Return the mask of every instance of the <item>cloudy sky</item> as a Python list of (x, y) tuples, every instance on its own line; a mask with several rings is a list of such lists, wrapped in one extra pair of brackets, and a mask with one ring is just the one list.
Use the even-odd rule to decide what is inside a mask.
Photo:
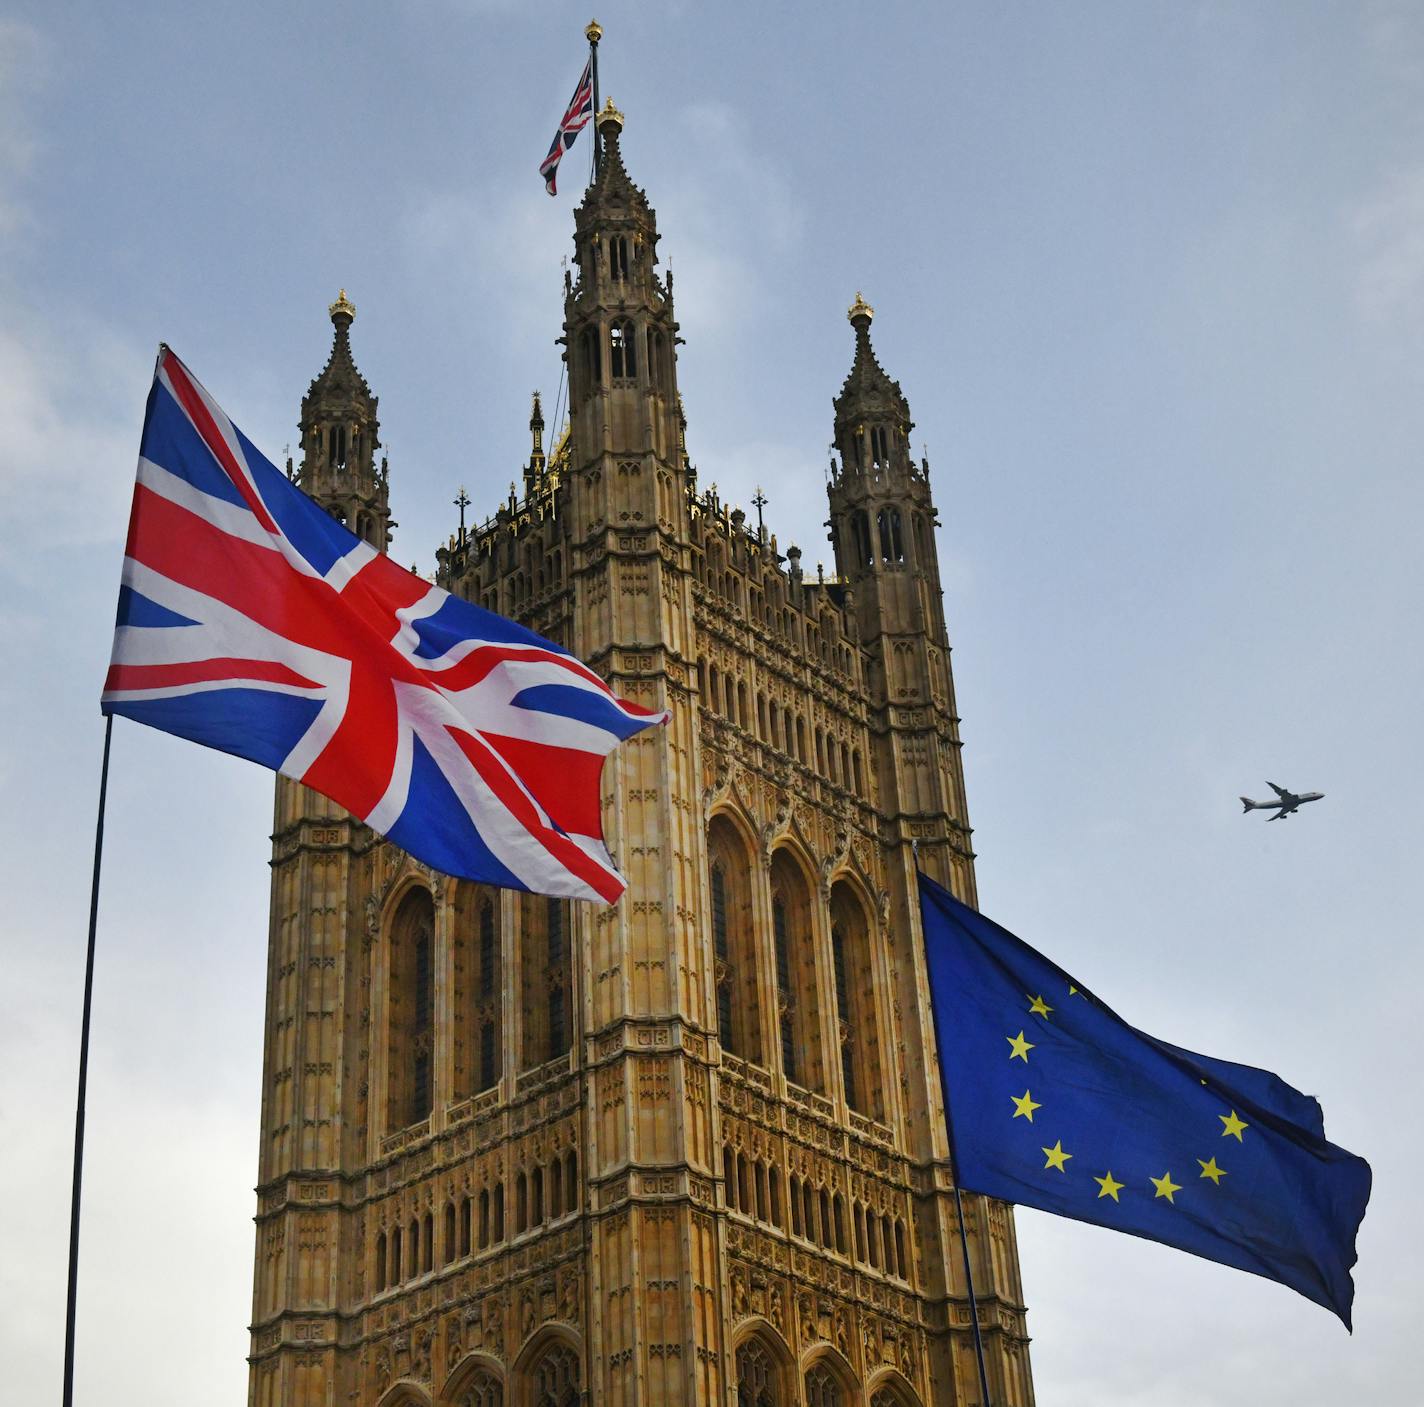
[[(1377, 1183), (1360, 1242), (1355, 1335), (1286, 1289), (1164, 1249), (1027, 1211), (1018, 1220), (1038, 1396), (1053, 1407), (1404, 1401), (1417, 1394), (1419, 993), (1421, 492), (1424, 390), (1424, 11), (1410, 3), (1217, 2), (636, 5), (601, 2), (604, 89), (626, 112), (625, 157), (655, 204), (677, 287), (689, 445), (703, 480), (742, 502), (763, 482), (778, 539), (825, 559), (822, 488), (833, 396), (852, 358), (845, 308), (858, 288), (876, 307), (875, 346), (907, 393), (931, 462), (984, 908), (1090, 983), (1136, 1024), (1195, 1049), (1268, 1067), (1321, 1098), (1332, 1138), (1371, 1159)], [(74, 1079), (104, 669), (144, 395), (157, 342), (169, 340), (258, 444), (280, 457), (330, 340), (325, 307), (343, 285), (358, 307), (355, 354), (382, 402), (401, 559), (430, 570), (460, 486), (491, 507), (526, 457), (528, 392), (557, 389), (561, 273), (587, 140), (566, 160), (562, 195), (546, 197), (536, 170), (581, 65), (586, 6), (446, 0), (119, 6), (10, 0), (0, 21), (0, 488), (10, 517), (0, 551), (10, 665), (0, 682), (6, 919), (0, 934), (0, 1359), (13, 1400), (46, 1399), (59, 1385)], [(115, 733), (93, 1047), (78, 1377), (81, 1399), (131, 1407), (245, 1398), (272, 781), (257, 769), (119, 721)], [(1284, 826), (1241, 815), (1237, 793), (1263, 794), (1265, 778), (1328, 796)]]

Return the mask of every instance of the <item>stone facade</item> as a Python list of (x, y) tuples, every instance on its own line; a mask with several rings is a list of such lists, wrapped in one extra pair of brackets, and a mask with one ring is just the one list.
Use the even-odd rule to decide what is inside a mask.
[[(537, 398), (522, 491), (438, 552), (440, 584), (563, 643), (632, 701), (671, 708), (671, 722), (623, 744), (603, 769), (604, 827), (630, 889), (609, 909), (487, 889), (429, 872), (322, 798), (282, 779), (277, 786), (250, 1407), (538, 1407), (715, 1404), (719, 1407), (903, 1407), (980, 1402), (913, 892), (915, 863), (971, 901), (974, 882), (927, 464), (912, 460), (908, 403), (872, 353), (869, 307), (855, 300), (853, 368), (835, 404), (836, 449), (829, 498), (836, 576), (806, 579), (799, 555), (700, 488), (684, 447), (671, 276), (658, 277), (655, 213), (622, 164), (619, 114), (600, 113), (604, 157), (576, 215), (576, 277), (567, 274), (563, 344), (570, 392), (569, 427), (546, 453)], [(301, 485), (382, 549), (392, 530), (374, 399), (351, 358), (352, 306), (341, 295), (332, 358), (303, 403)], [(964, 1203), (994, 1404), (1031, 1407), (1033, 1396), (1012, 1216), (1005, 1206), (969, 1196)]]

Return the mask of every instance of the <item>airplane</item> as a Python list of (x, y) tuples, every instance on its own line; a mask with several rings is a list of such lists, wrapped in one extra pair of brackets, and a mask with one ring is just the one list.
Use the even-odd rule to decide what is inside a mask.
[(1276, 794), (1277, 799), (1272, 801), (1256, 801), (1244, 796), (1240, 797), (1246, 812), (1256, 809), (1265, 809), (1278, 808), (1276, 814), (1267, 819), (1271, 821), (1287, 817), (1304, 803), (1322, 799), (1325, 794), (1317, 792), (1294, 794), (1269, 781), (1267, 783)]

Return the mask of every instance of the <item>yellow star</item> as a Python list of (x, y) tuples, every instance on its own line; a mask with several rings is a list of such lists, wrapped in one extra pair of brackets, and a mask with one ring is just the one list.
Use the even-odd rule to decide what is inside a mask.
[(1006, 1038), (1011, 1044), (1011, 1058), (1021, 1058), (1026, 1064), (1028, 1060), (1027, 1052), (1036, 1046), (1026, 1041), (1023, 1030), (1016, 1037)]
[(1245, 1142), (1242, 1138), (1242, 1131), (1249, 1127), (1244, 1121), (1240, 1120), (1233, 1109), (1228, 1116), (1218, 1116), (1224, 1124), (1223, 1136), (1235, 1136), (1239, 1142)]
[(1041, 1103), (1032, 1101), (1030, 1091), (1026, 1090), (1022, 1097), (1011, 1097), (1012, 1101), (1016, 1105), (1014, 1118), (1022, 1116), (1027, 1118), (1031, 1124), (1033, 1120), (1033, 1111), (1041, 1107)]
[(1201, 1177), (1210, 1179), (1218, 1186), (1222, 1176), (1227, 1175), (1226, 1171), (1219, 1168), (1214, 1157), (1206, 1161), (1197, 1159), (1202, 1169)]
[(1075, 985), (1069, 983), (1069, 996), (1081, 996), (1083, 995)]
[(1099, 1199), (1106, 1196), (1111, 1197), (1115, 1202), (1119, 1202), (1118, 1192), (1123, 1188), (1125, 1184), (1115, 1181), (1109, 1169), (1104, 1177), (1093, 1177), (1100, 1186)]
[(1174, 1205), (1174, 1192), (1181, 1189), (1180, 1185), (1171, 1182), (1170, 1172), (1166, 1172), (1160, 1179), (1149, 1176), (1149, 1180), (1156, 1188), (1155, 1198), (1165, 1197), (1168, 1201)]
[(1042, 1149), (1047, 1159), (1044, 1169), (1055, 1168), (1060, 1171), (1066, 1172), (1066, 1161), (1075, 1155), (1067, 1153), (1062, 1150), (1060, 1138), (1051, 1149), (1046, 1147)]
[(1031, 1002), (1030, 1010), (1031, 1014), (1037, 1014), (1042, 1015), (1046, 1019), (1053, 1008), (1047, 1005), (1042, 996), (1040, 995), (1029, 998)]

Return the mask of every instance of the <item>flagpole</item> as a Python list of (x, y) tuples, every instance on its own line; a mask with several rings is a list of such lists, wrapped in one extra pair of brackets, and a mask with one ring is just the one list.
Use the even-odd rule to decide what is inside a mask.
[(98, 902), (113, 714), (106, 714), (94, 852), (81, 1031), (76, 1114), (68, 1272), (63, 1392), (62, 1407), (72, 1407), (79, 1236), (87, 1083)]
[(601, 142), (598, 125), (599, 117), (599, 96), (598, 45), (603, 33), (602, 28), (595, 19), (590, 21), (585, 31), (590, 47), (593, 111), (593, 150), (594, 176), (596, 180), (601, 150)]
[[(972, 1266), (950, 1112), (950, 1097), (941, 1053), (937, 1051), (937, 1065), (941, 1090), (950, 1167), (973, 1334), (974, 1343), (983, 1407), (991, 1407), (987, 1371), (973, 1279)], [(933, 982), (928, 981), (932, 1020), (938, 1041), (939, 1020)], [(912, 845), (917, 886), (919, 873), (917, 840)], [(922, 941), (925, 927), (921, 921)]]

